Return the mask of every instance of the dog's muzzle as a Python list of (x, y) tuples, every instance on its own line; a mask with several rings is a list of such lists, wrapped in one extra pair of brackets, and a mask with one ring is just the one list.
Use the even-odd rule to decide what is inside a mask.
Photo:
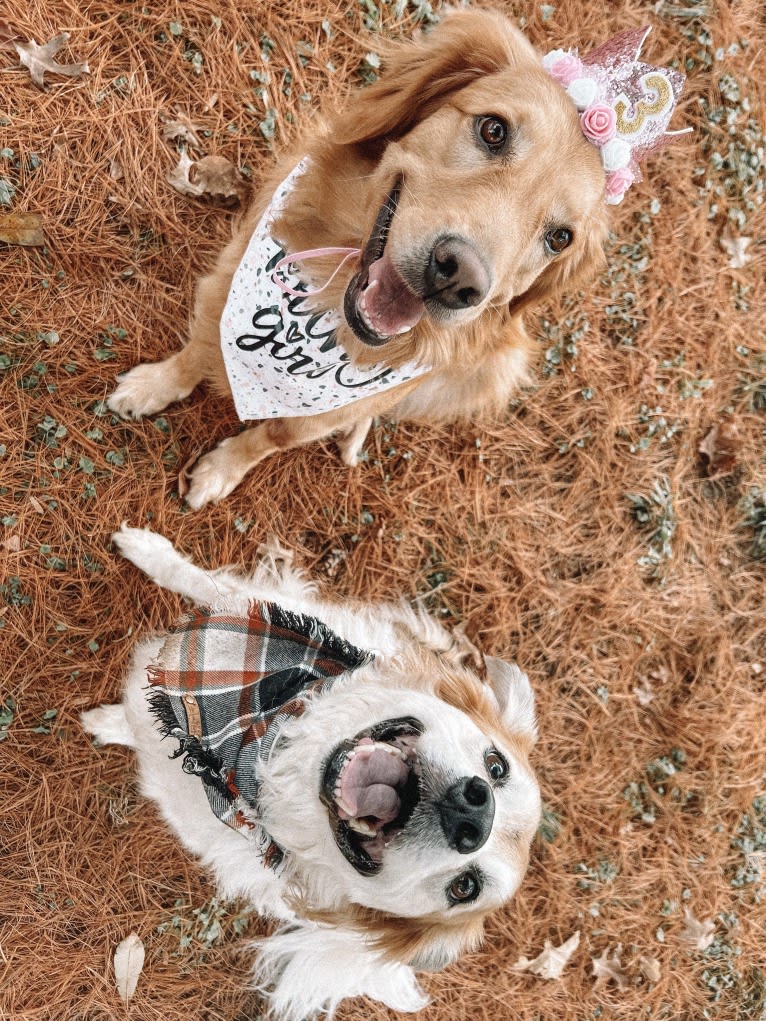
[(331, 827), (338, 847), (353, 867), (364, 876), (374, 874), (381, 868), (386, 847), (405, 827), (420, 798), (419, 767), (416, 742), (424, 730), (422, 724), (413, 717), (385, 720), (340, 743), (331, 755), (324, 769), (320, 793), (320, 798), (328, 809)]

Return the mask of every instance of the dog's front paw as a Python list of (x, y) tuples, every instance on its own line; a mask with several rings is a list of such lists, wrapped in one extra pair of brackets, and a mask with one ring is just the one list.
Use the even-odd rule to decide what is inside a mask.
[(132, 528), (123, 523), (121, 529), (112, 534), (111, 539), (121, 554), (146, 574), (153, 576), (162, 562), (169, 556), (176, 557), (176, 552), (171, 542), (166, 538), (148, 529)]
[(179, 388), (171, 373), (164, 368), (162, 363), (138, 365), (122, 376), (116, 389), (106, 400), (107, 408), (124, 418), (139, 419), (144, 416), (154, 414), (162, 410), (170, 404), (187, 396), (190, 391)]
[(211, 503), (217, 503), (231, 493), (244, 476), (245, 471), (239, 469), (227, 448), (232, 442), (232, 438), (224, 441), (216, 448), (202, 457), (190, 472), (190, 485), (185, 497), (187, 503), (192, 509), (197, 510)]

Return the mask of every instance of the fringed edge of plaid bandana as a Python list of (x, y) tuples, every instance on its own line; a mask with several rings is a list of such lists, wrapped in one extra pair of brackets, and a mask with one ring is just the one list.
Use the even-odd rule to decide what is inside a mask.
[(180, 725), (167, 693), (154, 687), (150, 687), (147, 697), (150, 712), (159, 724), (158, 728), (161, 738), (172, 737), (179, 741), (179, 746), (170, 754), (170, 758), (175, 759), (184, 756), (182, 767), (185, 772), (199, 776), (207, 783), (220, 788), (222, 793), (226, 793), (226, 783), (222, 758), (213, 753), (201, 743), (199, 736), (187, 733)]
[[(182, 770), (201, 779), (213, 813), (222, 821), (256, 843), (265, 866), (278, 870), (284, 860), (284, 853), (258, 822), (256, 762), (267, 757), (279, 728), (287, 719), (301, 715), (306, 695), (326, 689), (337, 676), (370, 662), (375, 657), (340, 637), (319, 619), (285, 609), (277, 604), (253, 601), (210, 608), (199, 608), (182, 618), (169, 632), (157, 663), (149, 668), (148, 704), (162, 738), (169, 737), (179, 742), (171, 758), (183, 757)], [(207, 668), (204, 641), (212, 635), (226, 645), (226, 668)], [(221, 753), (209, 746), (214, 735)]]
[(323, 652), (323, 659), (331, 658), (337, 661), (338, 673), (352, 670), (372, 661), (374, 654), (359, 648), (333, 631), (330, 627), (317, 618), (286, 609), (275, 603), (269, 602), (260, 604), (268, 609), (272, 625), (291, 631), (320, 644)]

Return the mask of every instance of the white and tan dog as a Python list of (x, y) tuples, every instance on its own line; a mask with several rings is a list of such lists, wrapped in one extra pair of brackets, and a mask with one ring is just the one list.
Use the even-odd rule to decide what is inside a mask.
[[(327, 601), (283, 551), (270, 547), (249, 577), (227, 568), (209, 572), (193, 565), (164, 538), (147, 530), (124, 528), (113, 537), (120, 551), (159, 585), (185, 595), (201, 606), (194, 621), (225, 621), (225, 634), (211, 637), (203, 657), (199, 644), (207, 632), (179, 628), (141, 643), (135, 653), (121, 704), (98, 707), (83, 714), (84, 727), (103, 743), (122, 743), (135, 749), (142, 790), (157, 806), (182, 843), (213, 871), (221, 896), (246, 898), (263, 916), (281, 923), (273, 936), (258, 942), (253, 975), (276, 1017), (296, 1021), (333, 1008), (344, 998), (365, 994), (401, 1011), (416, 1011), (428, 1002), (413, 972), (441, 969), (481, 941), (485, 915), (509, 901), (522, 879), (540, 813), (540, 795), (528, 758), (536, 737), (533, 693), (518, 666), (487, 657), (485, 681), (465, 665), (466, 649), (428, 615), (401, 602), (372, 604)], [(236, 688), (225, 648), (215, 660), (216, 641), (226, 645), (236, 624), (254, 613), (268, 622), (274, 652), (247, 633), (248, 654), (259, 661), (252, 714), (246, 714), (237, 688), (233, 719), (223, 720), (220, 700), (214, 707), (188, 693), (212, 671), (220, 690)], [(176, 663), (169, 651), (173, 634), (191, 636), (196, 658), (190, 668), (186, 651)], [(303, 643), (310, 649), (297, 668), (286, 651)], [(296, 669), (309, 672), (311, 684), (295, 684)], [(236, 764), (223, 762), (235, 734)], [(260, 727), (258, 740), (248, 746), (246, 737)]]

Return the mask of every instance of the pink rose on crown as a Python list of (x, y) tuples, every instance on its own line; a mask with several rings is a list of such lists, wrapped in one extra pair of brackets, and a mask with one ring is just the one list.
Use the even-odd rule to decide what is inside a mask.
[(628, 166), (608, 173), (607, 172), (605, 194), (607, 204), (619, 204), (622, 200), (626, 191), (634, 181), (634, 175), (632, 170)]
[(580, 122), (583, 133), (588, 140), (599, 147), (604, 145), (613, 138), (616, 132), (616, 114), (613, 108), (603, 103), (594, 103), (585, 110), (580, 116)]
[(548, 70), (552, 77), (566, 87), (573, 81), (583, 75), (583, 66), (579, 58), (571, 54), (564, 54), (554, 61), (550, 66)]

